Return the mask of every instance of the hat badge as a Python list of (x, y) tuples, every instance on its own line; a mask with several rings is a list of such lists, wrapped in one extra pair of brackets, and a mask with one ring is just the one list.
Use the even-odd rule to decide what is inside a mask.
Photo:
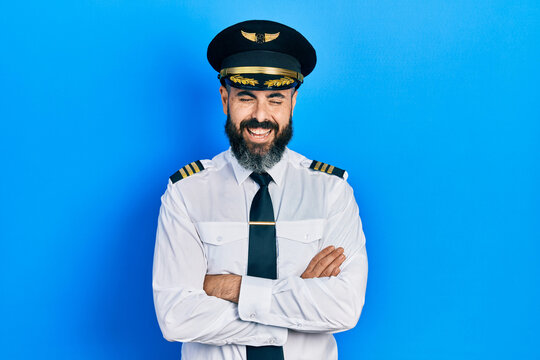
[(241, 30), (242, 36), (247, 39), (253, 42), (255, 42), (259, 44), (272, 41), (279, 37), (280, 33), (281, 32), (273, 33), (275, 34), (263, 33), (251, 33)]

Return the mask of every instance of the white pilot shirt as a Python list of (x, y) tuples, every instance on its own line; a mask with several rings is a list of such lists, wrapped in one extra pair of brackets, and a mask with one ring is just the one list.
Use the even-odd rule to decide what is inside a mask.
[[(274, 180), (269, 186), (276, 222), (278, 280), (247, 276), (249, 233), (248, 221), (251, 202), (259, 187), (249, 176), (251, 172), (239, 165), (229, 149), (209, 160), (201, 160), (204, 170), (173, 183), (169, 180), (167, 189), (163, 196), (158, 222), (153, 271), (153, 289), (156, 314), (162, 333), (167, 340), (183, 342), (182, 360), (219, 360), (246, 359), (245, 345), (255, 346), (272, 345), (283, 346), (285, 360), (337, 360), (337, 345), (332, 333), (348, 330), (356, 325), (364, 303), (368, 265), (363, 231), (352, 189), (344, 178), (309, 169), (311, 160), (287, 148), (281, 160), (268, 172)], [(328, 245), (342, 246), (347, 257), (338, 276), (304, 279), (300, 277), (313, 257)], [(238, 304), (208, 295), (202, 290), (205, 274), (233, 274), (242, 275)]]

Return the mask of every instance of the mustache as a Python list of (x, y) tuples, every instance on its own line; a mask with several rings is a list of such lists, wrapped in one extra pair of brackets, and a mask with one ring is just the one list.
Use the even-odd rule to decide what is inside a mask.
[(246, 127), (253, 128), (272, 129), (278, 132), (279, 128), (279, 126), (275, 123), (267, 120), (260, 122), (255, 118), (252, 118), (247, 120), (243, 120), (240, 124), (240, 130), (243, 131)]

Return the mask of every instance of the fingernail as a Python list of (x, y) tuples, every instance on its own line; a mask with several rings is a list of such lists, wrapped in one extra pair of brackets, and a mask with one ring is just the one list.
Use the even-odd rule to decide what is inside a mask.
[(345, 259), (346, 256), (343, 254), (341, 255), (340, 256), (341, 259)]

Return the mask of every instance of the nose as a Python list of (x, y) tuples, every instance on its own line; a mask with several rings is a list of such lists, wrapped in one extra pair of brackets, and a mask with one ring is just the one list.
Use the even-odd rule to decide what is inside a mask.
[(270, 120), (270, 116), (267, 105), (264, 101), (258, 100), (255, 105), (252, 116), (255, 119), (259, 122), (263, 122), (267, 120)]

